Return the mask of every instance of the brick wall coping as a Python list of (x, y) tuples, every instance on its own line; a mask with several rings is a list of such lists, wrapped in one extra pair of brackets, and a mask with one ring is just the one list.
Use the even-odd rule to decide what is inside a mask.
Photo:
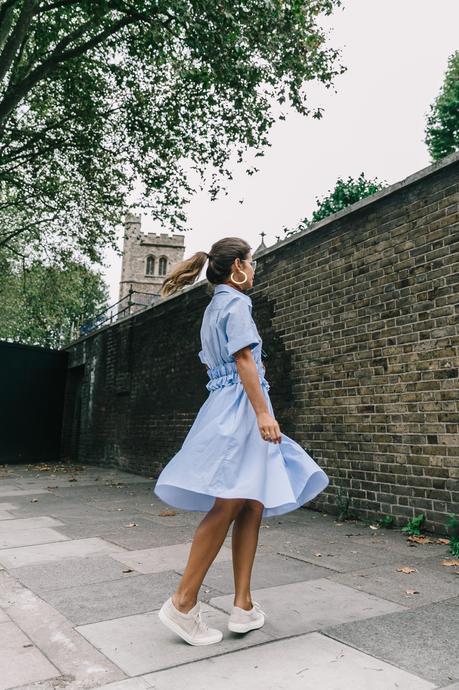
[[(459, 161), (459, 151), (456, 151), (421, 169), (403, 179), (380, 190), (313, 224), (309, 227), (257, 253), (257, 258), (265, 256), (274, 251), (311, 233), (316, 232), (323, 227), (393, 194), (443, 169), (453, 165)], [(160, 299), (140, 312), (126, 316), (112, 323), (102, 327), (96, 331), (73, 341), (62, 349), (66, 350), (81, 342), (98, 334), (107, 329), (111, 328), (148, 311), (163, 305), (167, 301), (178, 298), (189, 291), (200, 288), (207, 283), (207, 278), (184, 288), (179, 292)]]

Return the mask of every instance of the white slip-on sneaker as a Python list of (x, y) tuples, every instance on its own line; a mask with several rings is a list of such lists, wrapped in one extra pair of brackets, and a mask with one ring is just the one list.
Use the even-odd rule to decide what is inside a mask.
[(253, 601), (253, 607), (249, 611), (234, 605), (228, 622), (228, 629), (233, 632), (244, 633), (254, 629), (257, 629), (263, 626), (265, 621), (265, 613), (257, 602)]
[(180, 612), (174, 605), (170, 596), (158, 612), (158, 616), (161, 622), (187, 642), (192, 645), (209, 645), (221, 641), (223, 634), (220, 630), (208, 627), (201, 617), (201, 603), (199, 600), (192, 609), (186, 613)]

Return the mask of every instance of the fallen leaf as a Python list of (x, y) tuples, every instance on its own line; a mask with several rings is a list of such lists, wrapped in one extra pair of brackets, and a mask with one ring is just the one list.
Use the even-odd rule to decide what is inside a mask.
[(173, 510), (166, 509), (166, 510), (160, 512), (159, 515), (162, 516), (173, 516), (177, 514), (177, 512)]
[(135, 527), (138, 525), (135, 523), (131, 523), (127, 525), (124, 527), (132, 528), (130, 527)]
[(434, 540), (433, 540), (429, 537), (421, 535), (411, 535), (407, 537), (407, 541), (409, 541), (423, 544), (426, 543), (434, 543)]
[(442, 561), (442, 565), (447, 566), (459, 566), (459, 559), (447, 559), (449, 560), (444, 560)]
[(34, 498), (29, 502), (38, 502), (38, 499)]
[(124, 573), (134, 572), (134, 570), (129, 568), (122, 570), (123, 574)]
[(407, 589), (409, 590), (405, 590), (406, 594), (411, 595), (420, 593), (419, 592), (419, 591), (411, 589)]
[(73, 478), (69, 478), (68, 481), (71, 482), (78, 481), (76, 478), (72, 477)]
[(418, 571), (414, 568), (408, 567), (409, 566), (405, 566), (397, 569), (398, 572), (402, 572), (406, 574), (410, 574), (412, 572), (416, 572)]
[(446, 538), (438, 538), (436, 543), (441, 544), (448, 544), (450, 543), (450, 539)]
[(321, 557), (322, 554), (320, 553), (315, 553), (314, 556)]

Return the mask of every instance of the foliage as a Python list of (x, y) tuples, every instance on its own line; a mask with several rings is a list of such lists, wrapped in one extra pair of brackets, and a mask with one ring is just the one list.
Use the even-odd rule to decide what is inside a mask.
[(289, 236), (303, 230), (318, 221), (329, 216), (374, 193), (383, 188), (386, 185), (376, 180), (366, 180), (364, 173), (362, 171), (356, 181), (350, 175), (346, 181), (339, 177), (335, 185), (334, 189), (321, 199), (316, 196), (316, 203), (318, 207), (313, 213), (311, 219), (306, 218), (300, 222), (298, 226), (294, 229), (284, 228), (284, 232)]
[[(284, 103), (305, 115), (310, 114), (305, 91), (306, 82), (316, 80), (329, 88), (345, 68), (336, 64), (340, 51), (326, 46), (326, 36), (319, 22), (321, 15), (330, 15), (342, 0), (135, 0), (4, 0), (0, 7), (0, 244), (17, 257), (43, 254), (55, 259), (70, 250), (98, 262), (106, 245), (116, 246), (116, 226), (122, 221), (128, 205), (148, 209), (153, 220), (159, 220), (166, 230), (188, 230), (184, 207), (198, 186), (191, 178), (196, 177), (215, 199), (224, 178), (231, 178), (231, 151), (241, 163), (248, 149), (261, 157), (269, 144), (268, 133)], [(320, 107), (311, 116), (321, 117)], [(134, 200), (134, 190), (142, 189)]]
[(454, 513), (449, 513), (449, 519), (447, 523), (448, 532), (450, 535), (450, 541), (449, 550), (451, 554), (455, 556), (459, 556), (459, 520)]
[(431, 104), (425, 130), (425, 142), (433, 162), (459, 149), (459, 51), (455, 51), (448, 59), (448, 67), (440, 93), (433, 104)]
[(406, 533), (410, 535), (421, 535), (421, 526), (425, 519), (425, 514), (421, 514), (417, 516), (410, 519), (401, 529), (401, 531)]
[(336, 502), (338, 509), (337, 519), (339, 521), (348, 519), (352, 517), (352, 513), (350, 507), (351, 502), (347, 490), (342, 487), (343, 486), (338, 486), (336, 497)]
[(392, 529), (394, 525), (395, 521), (395, 519), (393, 515), (385, 515), (377, 521), (377, 524), (382, 528), (388, 529)]
[(88, 320), (107, 307), (108, 291), (100, 274), (68, 259), (66, 269), (56, 265), (46, 266), (36, 259), (28, 269), (23, 270), (18, 267), (4, 266), (0, 281), (0, 339), (59, 349), (71, 340), (72, 325), (83, 320)]

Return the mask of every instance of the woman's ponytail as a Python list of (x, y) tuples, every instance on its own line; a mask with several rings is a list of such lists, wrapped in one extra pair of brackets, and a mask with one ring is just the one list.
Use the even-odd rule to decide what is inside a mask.
[(175, 266), (168, 277), (163, 281), (160, 292), (160, 297), (166, 297), (174, 293), (185, 286), (193, 283), (199, 275), (204, 266), (208, 256), (206, 252), (202, 251), (198, 251), (191, 257), (182, 261)]

